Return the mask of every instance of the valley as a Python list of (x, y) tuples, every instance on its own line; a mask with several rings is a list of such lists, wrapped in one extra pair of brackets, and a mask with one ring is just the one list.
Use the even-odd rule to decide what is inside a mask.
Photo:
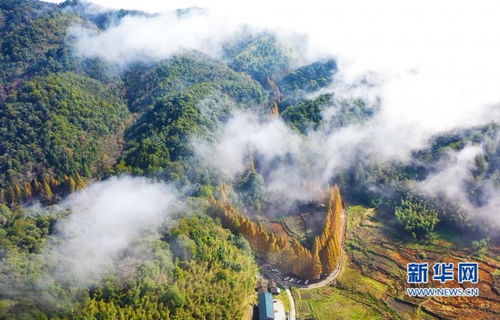
[[(392, 5), (361, 5), (346, 11), (300, 3), (258, 5), (244, 2), (170, 8), (172, 2), (144, 0), (124, 9), (104, 6), (102, 0), (0, 0), (0, 320), (204, 320), (271, 319), (274, 313), (293, 320), (370, 319), (495, 319), (500, 317), (500, 99), (496, 85), (500, 71), (496, 49), (498, 26), (483, 28), (478, 36), (463, 24), (475, 10), (458, 11), (458, 4), (439, 12), (436, 3), (427, 9), (421, 2), (407, 12)], [(412, 297), (407, 289), (475, 289), (478, 295)], [(153, 2), (170, 7), (156, 13), (143, 8)], [(467, 263), (461, 278), (449, 276), (449, 270)], [(442, 24), (429, 32), (429, 12)], [(488, 20), (480, 18), (474, 27)]]

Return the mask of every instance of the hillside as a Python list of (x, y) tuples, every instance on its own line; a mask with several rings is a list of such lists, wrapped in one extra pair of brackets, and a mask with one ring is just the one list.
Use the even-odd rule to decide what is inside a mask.
[[(337, 319), (376, 319), (493, 318), (499, 315), (499, 262), (500, 136), (497, 104), (463, 122), (458, 122), (459, 105), (437, 126), (425, 105), (435, 101), (422, 92), (417, 109), (404, 80), (409, 70), (381, 75), (369, 68), (358, 75), (357, 65), (331, 49), (315, 51), (318, 38), (278, 29), (243, 24), (236, 27), (202, 7), (185, 8), (161, 13), (108, 9), (87, 1), (69, 0), (57, 4), (34, 0), (0, 0), (0, 320), (26, 319), (250, 319), (257, 300), (255, 287), (258, 277), (267, 277), (292, 290), (298, 318)], [(406, 293), (406, 263), (425, 262), (478, 262), (481, 297), (409, 298)], [(285, 302), (287, 312), (293, 305), (284, 292), (276, 298)], [(422, 116), (426, 126), (411, 121)], [(454, 99), (435, 99), (445, 105)], [(420, 77), (418, 70), (411, 69), (411, 76)]]

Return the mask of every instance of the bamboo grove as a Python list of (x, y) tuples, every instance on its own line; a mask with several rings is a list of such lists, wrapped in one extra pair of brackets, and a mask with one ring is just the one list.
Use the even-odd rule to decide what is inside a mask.
[(322, 233), (315, 237), (312, 249), (307, 248), (294, 238), (287, 238), (268, 231), (259, 223), (253, 221), (225, 200), (224, 196), (220, 199), (210, 198), (210, 214), (221, 219), (223, 226), (240, 233), (248, 240), (251, 247), (257, 257), (264, 260), (286, 274), (293, 274), (303, 279), (318, 279), (323, 274), (329, 274), (335, 270), (339, 262), (341, 251), (343, 228), (342, 218), (343, 210), (340, 192), (338, 186), (332, 186), (329, 191), (325, 221)]

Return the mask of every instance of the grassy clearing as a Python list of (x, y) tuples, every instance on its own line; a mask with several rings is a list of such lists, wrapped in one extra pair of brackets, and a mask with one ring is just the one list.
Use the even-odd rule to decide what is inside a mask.
[(355, 227), (359, 226), (367, 210), (367, 208), (362, 206), (350, 206), (347, 211), (348, 215), (347, 214), (348, 218), (347, 225), (348, 230), (352, 230), (353, 227)]
[(367, 294), (376, 298), (380, 299), (388, 289), (389, 287), (385, 284), (371, 278), (365, 276), (361, 274), (361, 272), (353, 268), (353, 266), (349, 264), (343, 270), (341, 274), (338, 279), (338, 283), (340, 287), (345, 288), (351, 291)]
[(341, 289), (329, 287), (322, 287), (322, 288), (307, 290), (295, 290), (294, 294), (296, 301), (299, 317), (304, 318), (316, 318), (320, 320), (347, 319), (385, 319), (384, 315), (375, 309), (370, 307), (364, 303), (351, 298)]
[(280, 294), (274, 297), (279, 300), (283, 303), (286, 312), (290, 312), (291, 306), (289, 298), (287, 294), (286, 293), (284, 288), (280, 287)]

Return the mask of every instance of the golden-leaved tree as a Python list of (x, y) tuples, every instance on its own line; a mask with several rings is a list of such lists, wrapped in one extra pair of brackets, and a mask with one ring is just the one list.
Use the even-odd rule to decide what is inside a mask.
[(212, 197), (209, 201), (212, 215), (220, 218), (223, 226), (235, 232), (241, 233), (248, 241), (255, 255), (273, 265), (284, 273), (291, 273), (305, 279), (317, 279), (323, 273), (330, 273), (334, 271), (340, 259), (343, 230), (342, 215), (342, 202), (339, 190), (337, 186), (330, 188), (325, 223), (322, 233), (315, 238), (312, 250), (308, 249), (295, 239), (289, 239), (268, 231), (260, 224), (253, 221), (239, 211), (225, 199), (228, 192), (227, 186), (222, 186), (221, 190), (222, 198), (218, 199)]

